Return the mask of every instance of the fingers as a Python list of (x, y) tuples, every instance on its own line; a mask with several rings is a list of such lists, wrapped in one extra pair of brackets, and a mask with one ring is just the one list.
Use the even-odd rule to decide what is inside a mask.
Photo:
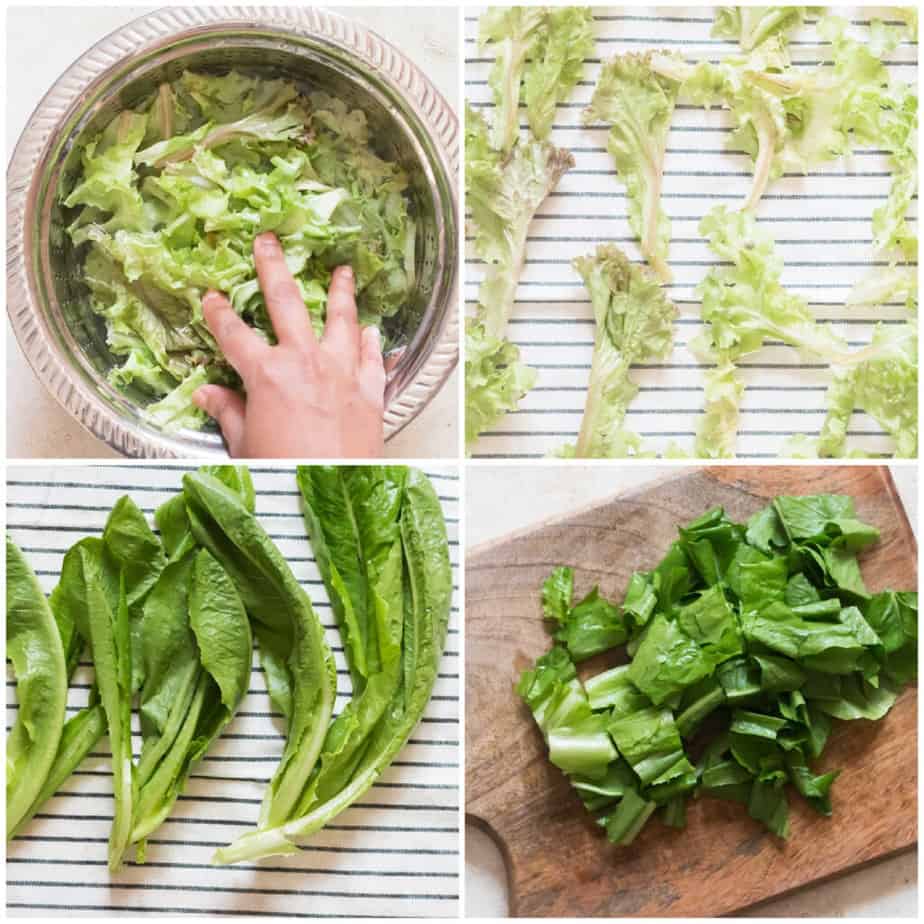
[(316, 346), (316, 339), (311, 326), (309, 314), (297, 285), (285, 261), (283, 250), (274, 234), (267, 232), (256, 237), (254, 241), (254, 256), (257, 273), (273, 328), (280, 343), (290, 343), (309, 349)]
[(362, 330), (361, 339), (359, 377), (360, 392), (367, 401), (383, 410), (384, 406), (384, 394), (386, 378), (385, 369), (381, 349), (381, 343), (379, 331), (375, 326), (369, 326)]
[(215, 338), (222, 352), (230, 363), (245, 380), (253, 367), (260, 359), (267, 346), (259, 337), (235, 312), (226, 298), (213, 290), (209, 290), (202, 299), (203, 314), (209, 329)]
[(334, 270), (328, 292), (324, 338), (324, 343), (338, 358), (342, 359), (347, 368), (354, 369), (359, 361), (360, 347), (360, 331), (358, 326), (354, 279), (351, 266), (340, 266)]
[(205, 385), (196, 390), (193, 395), (193, 402), (218, 422), (231, 456), (239, 456), (243, 442), (245, 418), (245, 402), (242, 396), (231, 389), (216, 385)]

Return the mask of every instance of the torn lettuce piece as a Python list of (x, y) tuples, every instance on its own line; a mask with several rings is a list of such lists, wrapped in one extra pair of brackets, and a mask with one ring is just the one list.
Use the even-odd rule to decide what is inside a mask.
[(595, 586), (589, 593), (570, 610), (555, 636), (560, 641), (564, 642), (574, 661), (581, 661), (623, 644), (628, 640), (628, 632), (620, 609), (600, 596), (598, 587)]
[(543, 583), (542, 595), (543, 611), (546, 618), (556, 623), (555, 638), (564, 643), (573, 660), (581, 661), (624, 643), (628, 637), (628, 632), (621, 610), (600, 596), (599, 589), (596, 585), (582, 600), (572, 606), (573, 586), (573, 569), (566, 567), (557, 567)]
[(570, 612), (573, 593), (573, 569), (565, 566), (560, 566), (553, 571), (543, 584), (542, 593), (542, 604), (545, 617), (563, 623)]
[(199, 430), (207, 419), (206, 412), (193, 403), (192, 397), (198, 388), (212, 381), (208, 369), (200, 366), (194, 370), (167, 395), (143, 410), (144, 419), (165, 433), (175, 433), (182, 429)]
[(695, 770), (686, 757), (681, 739), (670, 709), (648, 707), (610, 721), (608, 728), (620, 754), (632, 768), (654, 801), (667, 801), (662, 797), (670, 785), (672, 797), (679, 791), (686, 791), (695, 787)]
[(479, 43), (481, 50), (494, 49), (495, 57), (488, 79), (495, 105), (495, 111), (491, 143), (495, 149), (505, 155), (512, 149), (519, 136), (519, 107), (522, 96), (526, 106), (529, 129), (534, 139), (543, 140), (549, 136), (557, 103), (567, 98), (583, 74), (584, 60), (592, 51), (594, 44), (592, 10), (587, 7), (515, 7), (490, 7), (481, 17), (479, 23)]
[(569, 452), (576, 457), (617, 457), (639, 454), (640, 444), (638, 437), (625, 428), (626, 413), (639, 388), (629, 376), (634, 364), (667, 358), (673, 346), (673, 323), (677, 310), (658, 284), (644, 268), (633, 265), (619, 249), (612, 245), (600, 245), (593, 256), (576, 258), (574, 265), (590, 294), (595, 320), (595, 343), (587, 397), (577, 443)]
[(575, 773), (585, 778), (598, 780), (604, 778), (609, 764), (618, 757), (607, 733), (605, 716), (592, 713), (585, 690), (577, 677), (574, 665), (564, 648), (556, 646), (538, 660), (532, 670), (524, 671), (516, 688), (517, 692), (530, 708), (548, 743), (551, 762), (567, 773)]
[(632, 713), (651, 704), (650, 700), (635, 687), (628, 675), (629, 665), (624, 664), (599, 673), (587, 679), (584, 684), (590, 706), (593, 710), (610, 709), (611, 715), (615, 718)]
[(669, 282), (671, 278), (668, 257), (670, 238), (670, 222), (661, 205), (663, 164), (670, 124), (677, 98), (678, 83), (651, 67), (651, 54), (628, 53), (609, 60), (602, 69), (590, 103), (584, 113), (584, 124), (603, 123), (609, 125), (607, 148), (627, 191), (629, 222), (645, 258), (662, 281)]

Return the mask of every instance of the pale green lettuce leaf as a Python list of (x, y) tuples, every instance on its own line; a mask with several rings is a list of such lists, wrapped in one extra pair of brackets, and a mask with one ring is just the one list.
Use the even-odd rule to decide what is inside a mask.
[(487, 122), (469, 108), (466, 120), (466, 189), (475, 253), (487, 264), (479, 292), (479, 303), (474, 318), (468, 320), (466, 330), (466, 446), (470, 449), (478, 435), (513, 409), (535, 382), (535, 372), (520, 363), (518, 350), (505, 336), (525, 258), (528, 229), (537, 210), (574, 162), (569, 152), (542, 141), (521, 139), (503, 160), (489, 143)]
[(739, 422), (741, 400), (744, 392), (744, 386), (738, 375), (735, 364), (724, 358), (716, 367), (706, 370), (704, 377), (704, 411), (696, 432), (695, 456), (699, 458), (730, 458), (734, 456)]
[(638, 454), (640, 446), (638, 437), (625, 429), (626, 411), (639, 390), (629, 375), (632, 365), (667, 358), (673, 347), (673, 323), (677, 310), (647, 270), (631, 263), (619, 249), (612, 245), (600, 245), (594, 255), (577, 258), (574, 265), (590, 294), (595, 319), (595, 344), (587, 396), (579, 436), (572, 453), (578, 457), (615, 457)]
[(776, 35), (784, 36), (802, 24), (806, 8), (785, 6), (771, 7), (721, 7), (717, 8), (711, 36), (737, 41), (745, 52), (750, 52), (769, 38)]
[(516, 410), (520, 401), (535, 384), (536, 372), (520, 361), (518, 347), (506, 339), (493, 337), (486, 333), (485, 325), (476, 318), (467, 318), (466, 323), (465, 382), (466, 386), (466, 447), (470, 450), (480, 434), (500, 422), (507, 413)]
[(594, 48), (593, 15), (590, 7), (561, 6), (548, 8), (546, 26), (539, 33), (523, 75), (523, 92), (529, 128), (534, 137), (541, 140), (548, 138), (554, 118), (557, 103), (567, 99), (583, 75), (585, 58), (591, 55)]
[(550, 132), (557, 103), (567, 98), (583, 74), (584, 59), (592, 52), (594, 45), (592, 10), (588, 7), (491, 7), (480, 17), (479, 42), (481, 48), (493, 48), (496, 56), (488, 78), (495, 104), (492, 146), (505, 155), (515, 144), (519, 134), (519, 109), (521, 94), (525, 103), (529, 128), (534, 139), (545, 140)]
[(609, 60), (603, 67), (591, 101), (584, 114), (585, 124), (604, 123), (610, 126), (607, 147), (627, 191), (629, 223), (638, 238), (641, 251), (660, 278), (669, 282), (671, 277), (668, 261), (670, 222), (661, 205), (663, 164), (670, 124), (677, 98), (679, 83), (652, 68), (652, 55), (627, 53)]

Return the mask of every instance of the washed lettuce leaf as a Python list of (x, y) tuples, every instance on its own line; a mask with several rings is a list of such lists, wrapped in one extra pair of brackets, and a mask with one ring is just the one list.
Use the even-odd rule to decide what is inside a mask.
[(809, 454), (827, 457), (847, 456), (847, 437), (851, 418), (855, 410), (862, 410), (875, 419), (893, 439), (895, 456), (901, 458), (915, 458), (918, 452), (917, 383), (918, 379), (917, 324), (913, 320), (897, 326), (877, 325), (868, 351), (871, 355), (854, 366), (836, 370), (826, 395), (828, 411), (816, 447), (808, 447)]
[(856, 282), (848, 295), (846, 304), (850, 307), (877, 307), (897, 302), (902, 303), (911, 311), (917, 311), (917, 274), (916, 267), (906, 266), (894, 266), (884, 270), (878, 266), (866, 274)]
[(671, 276), (668, 261), (670, 223), (661, 205), (663, 163), (670, 125), (677, 97), (678, 83), (651, 67), (651, 54), (628, 53), (609, 60), (602, 69), (590, 103), (584, 114), (584, 124), (604, 123), (610, 126), (607, 147), (627, 191), (629, 223), (639, 242), (642, 253), (660, 279), (669, 283)]
[(832, 365), (834, 375), (827, 399), (829, 411), (816, 451), (824, 455), (843, 455), (848, 423), (854, 408), (861, 407), (874, 416), (896, 441), (896, 456), (917, 454), (916, 327), (913, 321), (897, 327), (878, 326), (869, 347), (852, 350), (826, 325), (817, 323), (805, 301), (787, 291), (780, 282), (782, 267), (772, 240), (748, 212), (730, 212), (721, 205), (704, 216), (699, 229), (724, 265), (710, 269), (696, 291), (702, 300), (702, 316), (708, 327), (691, 343), (691, 349), (703, 361), (717, 364), (705, 374), (706, 411), (698, 429), (697, 452), (704, 457), (733, 456), (742, 386), (733, 365), (740, 357), (760, 349), (767, 339), (779, 340)]
[(770, 181), (787, 172), (807, 173), (819, 165), (849, 154), (854, 145), (882, 147), (888, 135), (897, 173), (889, 205), (883, 208), (880, 231), (884, 237), (907, 233), (907, 226), (898, 231), (898, 213), (903, 216), (914, 181), (909, 170), (916, 157), (909, 149), (909, 131), (915, 105), (899, 103), (906, 91), (889, 87), (889, 75), (881, 59), (899, 40), (874, 20), (869, 44), (846, 36), (846, 21), (828, 16), (819, 21), (818, 32), (832, 47), (833, 67), (825, 64), (810, 68), (792, 68), (786, 44), (788, 31), (802, 21), (803, 8), (720, 8), (713, 34), (740, 41), (742, 52), (716, 63), (704, 62), (694, 65), (659, 55), (654, 60), (658, 73), (680, 82), (680, 96), (698, 106), (724, 105), (737, 125), (728, 139), (729, 149), (747, 153), (754, 161), (754, 180), (743, 208), (755, 209)]
[(830, 331), (829, 326), (817, 324), (804, 300), (788, 292), (780, 282), (783, 265), (775, 250), (773, 239), (758, 224), (752, 215), (746, 211), (733, 212), (721, 205), (708, 212), (700, 224), (700, 231), (724, 265), (710, 269), (697, 291), (702, 300), (702, 317), (709, 326), (697, 346), (700, 352), (733, 360), (760, 349), (766, 339), (777, 339), (829, 362), (846, 363), (851, 361), (845, 342)]
[(536, 383), (537, 372), (520, 361), (520, 354), (517, 346), (504, 338), (496, 338), (487, 334), (485, 323), (477, 318), (466, 318), (466, 351), (465, 355), (466, 397), (466, 447), (470, 451), (480, 434), (500, 422), (507, 413), (516, 410), (521, 400)]
[(479, 435), (512, 411), (535, 382), (536, 373), (521, 363), (518, 348), (504, 337), (514, 305), (517, 285), (524, 264), (528, 229), (535, 213), (563, 175), (574, 163), (570, 153), (542, 141), (521, 139), (504, 160), (490, 145), (486, 120), (469, 108), (466, 120), (466, 188), (476, 255), (487, 264), (475, 315), (466, 321), (466, 446), (470, 450)]
[(519, 109), (521, 94), (526, 107), (529, 129), (534, 139), (545, 140), (551, 130), (556, 104), (567, 98), (582, 76), (585, 59), (594, 48), (593, 17), (590, 7), (514, 7), (492, 7), (481, 16), (479, 24), (479, 44), (482, 49), (493, 48), (496, 56), (488, 78), (495, 104), (495, 115), (492, 136), (492, 146), (504, 154), (510, 151), (519, 137)]
[(874, 247), (892, 262), (913, 261), (917, 259), (917, 237), (907, 220), (909, 208), (917, 193), (918, 180), (917, 159), (917, 95), (911, 86), (892, 81), (881, 59), (898, 45), (902, 35), (874, 19), (871, 25), (871, 41), (867, 44), (849, 37), (847, 20), (836, 16), (828, 16), (819, 22), (819, 32), (831, 45), (835, 61), (834, 72), (840, 82), (841, 117), (845, 130), (849, 130), (858, 143), (889, 152), (892, 177), (887, 203), (872, 212)]
[(805, 8), (784, 6), (776, 7), (749, 7), (720, 7), (716, 9), (715, 19), (711, 33), (712, 37), (725, 38), (737, 41), (744, 52), (750, 52), (769, 38), (776, 35), (785, 35), (801, 25), (804, 19)]
[(236, 312), (268, 342), (276, 341), (252, 261), (254, 236), (268, 230), (278, 236), (315, 328), (322, 329), (331, 270), (341, 262), (353, 265), (361, 322), (382, 326), (386, 343), (405, 342), (416, 321), (409, 300), (415, 284), (415, 224), (406, 194), (409, 180), (399, 165), (375, 155), (365, 114), (321, 92), (304, 96), (290, 80), (268, 80), (232, 72), (222, 76), (186, 72), (137, 107), (118, 114), (82, 152), (79, 174), (61, 199), (68, 212), (68, 233), (83, 263), (88, 310), (102, 318), (110, 351), (120, 364), (110, 372), (110, 382), (149, 401), (148, 422), (165, 431), (202, 428), (207, 417), (190, 403), (193, 390), (205, 381), (240, 384), (202, 320), (201, 297), (209, 287), (226, 292)]
[(577, 443), (565, 449), (564, 454), (576, 457), (620, 457), (640, 454), (640, 438), (625, 427), (626, 413), (639, 388), (629, 376), (634, 364), (667, 358), (673, 346), (673, 323), (677, 310), (658, 284), (644, 268), (632, 264), (620, 250), (612, 245), (600, 245), (593, 256), (578, 257), (573, 263), (590, 295), (595, 319), (595, 343), (587, 397)]
[(744, 393), (744, 385), (739, 376), (735, 364), (726, 358), (717, 365), (704, 371), (704, 406), (703, 415), (697, 426), (696, 432), (695, 455), (700, 458), (729, 458), (735, 455), (741, 401)]

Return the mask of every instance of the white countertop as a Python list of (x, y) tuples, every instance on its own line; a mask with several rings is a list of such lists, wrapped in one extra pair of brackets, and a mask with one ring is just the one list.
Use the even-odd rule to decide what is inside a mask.
[[(6, 137), (9, 157), (35, 106), (65, 68), (102, 37), (135, 18), (151, 11), (153, 7), (36, 6), (7, 8), (7, 114)], [(91, 435), (55, 402), (32, 372), (7, 321), (7, 454), (9, 458), (114, 457), (118, 454)], [(415, 8), (413, 16), (397, 15), (394, 8), (333, 8), (362, 22), (399, 47), (423, 69), (452, 106), (458, 111), (458, 17), (454, 9)], [(454, 372), (442, 390), (412, 423), (386, 444), (386, 455), (395, 458), (458, 457), (458, 372)]]
[[(563, 514), (665, 475), (665, 467), (644, 465), (563, 467), (559, 465), (541, 466), (502, 466), (469, 465), (466, 475), (466, 548), (493, 539), (537, 521)], [(786, 897), (768, 901), (742, 914), (760, 917), (823, 917), (844, 916), (906, 918), (917, 914), (917, 850), (913, 850), (830, 881), (801, 889)], [(465, 914), (469, 917), (500, 917), (508, 914), (506, 876), (502, 856), (489, 836), (472, 825), (466, 825)], [(892, 474), (913, 528), (917, 531), (917, 464), (892, 465)], [(536, 504), (541, 497), (541, 514)]]

